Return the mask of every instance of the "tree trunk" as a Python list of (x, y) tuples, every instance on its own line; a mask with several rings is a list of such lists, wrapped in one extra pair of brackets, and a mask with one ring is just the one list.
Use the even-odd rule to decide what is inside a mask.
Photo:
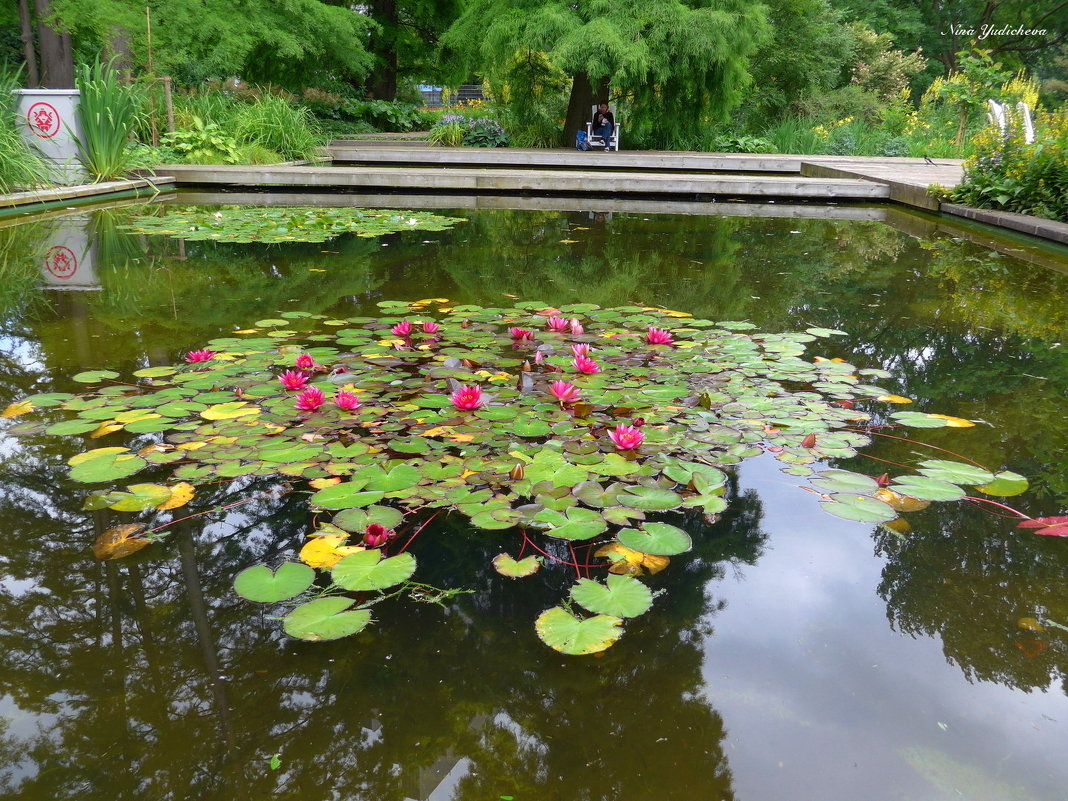
[(26, 87), (36, 89), (39, 85), (39, 77), (28, 0), (18, 0), (18, 5), (20, 28), (20, 37), (27, 69), (26, 78)]
[(74, 88), (74, 72), (71, 42), (69, 34), (58, 32), (48, 24), (51, 13), (51, 0), (35, 0), (35, 9), (38, 22), (38, 37), (41, 60), (41, 85), (46, 88), (59, 89), (67, 89)]
[(367, 85), (368, 92), (374, 99), (392, 101), (396, 99), (398, 79), (398, 55), (396, 49), (396, 31), (398, 20), (396, 0), (373, 0), (369, 16), (383, 26), (382, 35), (378, 39), (377, 46), (372, 47), (378, 60), (373, 74), (368, 78)]
[(607, 77), (598, 78), (598, 85), (596, 91), (587, 72), (574, 73), (561, 143), (564, 146), (574, 146), (576, 131), (586, 131), (586, 123), (592, 119), (591, 113), (593, 105), (603, 102), (607, 103), (609, 98), (609, 81)]

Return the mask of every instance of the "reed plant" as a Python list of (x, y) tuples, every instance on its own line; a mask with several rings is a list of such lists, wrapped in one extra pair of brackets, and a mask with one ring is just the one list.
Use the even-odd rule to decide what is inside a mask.
[(20, 120), (16, 114), (13, 90), (20, 86), (19, 73), (0, 70), (0, 194), (46, 184), (50, 177), (50, 167), (25, 141), (20, 132)]
[(287, 160), (303, 159), (314, 157), (317, 149), (325, 145), (325, 139), (311, 111), (274, 94), (265, 92), (254, 102), (239, 107), (231, 122), (233, 135), (243, 144), (255, 145), (280, 154)]
[(111, 63), (97, 62), (79, 65), (76, 77), (76, 84), (80, 94), (78, 109), (81, 136), (76, 138), (80, 160), (95, 182), (112, 180), (121, 176), (129, 166), (130, 160), (128, 145), (143, 116), (143, 89), (136, 86), (121, 84), (118, 72)]

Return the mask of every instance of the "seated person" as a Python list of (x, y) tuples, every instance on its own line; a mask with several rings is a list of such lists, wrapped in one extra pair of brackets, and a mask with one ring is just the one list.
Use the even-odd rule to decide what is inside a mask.
[(605, 152), (609, 151), (611, 137), (614, 132), (614, 116), (607, 103), (603, 102), (599, 104), (597, 111), (594, 115), (592, 130), (593, 135), (602, 138)]

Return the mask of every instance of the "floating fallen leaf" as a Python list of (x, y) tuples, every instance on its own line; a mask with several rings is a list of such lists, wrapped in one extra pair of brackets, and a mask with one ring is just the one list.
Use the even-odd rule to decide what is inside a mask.
[(261, 329), (252, 328), (246, 329), (237, 330), (232, 333), (236, 334), (251, 334), (258, 333)]
[(31, 401), (27, 400), (17, 402), (13, 403), (6, 407), (0, 417), (7, 418), (13, 418), (31, 412), (36, 408)]
[(109, 434), (124, 429), (122, 424), (109, 421), (101, 424), (89, 434), (90, 439), (95, 439), (103, 437)]
[(208, 443), (201, 441), (193, 441), (195, 442), (181, 443), (176, 446), (177, 449), (189, 451), (197, 450), (206, 446)]
[(898, 404), (910, 404), (914, 401), (910, 399), (899, 395), (891, 394), (886, 395), (881, 395), (876, 397), (876, 400), (886, 402)]
[(563, 240), (559, 240), (560, 243), (567, 244), (573, 244), (578, 242), (578, 240), (564, 239)]
[(171, 487), (171, 495), (168, 500), (156, 507), (158, 510), (165, 511), (181, 507), (185, 505), (195, 496), (196, 492), (195, 488), (190, 484), (186, 482), (181, 482)]
[(101, 534), (94, 542), (92, 546), (92, 551), (95, 557), (100, 560), (110, 560), (122, 558), (137, 552), (150, 544), (149, 540), (138, 537), (145, 529), (145, 524), (126, 524), (109, 529)]
[(613, 542), (600, 547), (593, 556), (607, 558), (613, 563), (609, 568), (609, 573), (628, 575), (643, 575), (643, 569), (652, 574), (658, 573), (667, 567), (670, 561), (669, 557), (647, 554), (628, 547), (618, 542)]
[(299, 556), (302, 562), (313, 568), (324, 569), (333, 567), (345, 556), (365, 550), (363, 546), (346, 546), (342, 544), (347, 540), (347, 535), (335, 534), (315, 537), (303, 546)]
[(320, 489), (337, 484), (341, 482), (341, 478), (318, 478), (320, 479), (315, 479), (309, 482), (309, 485), (313, 488)]
[(931, 417), (946, 420), (948, 427), (974, 427), (975, 423), (962, 418), (939, 414), (931, 413), (927, 416)]
[(1044, 628), (1035, 617), (1023, 617), (1018, 619), (1017, 624), (1020, 629), (1036, 632), (1040, 632), (1044, 630)]
[(887, 504), (893, 509), (898, 512), (912, 512), (919, 511), (926, 508), (930, 505), (931, 501), (921, 500), (898, 493), (888, 488), (883, 488), (878, 490), (874, 493), (874, 497)]

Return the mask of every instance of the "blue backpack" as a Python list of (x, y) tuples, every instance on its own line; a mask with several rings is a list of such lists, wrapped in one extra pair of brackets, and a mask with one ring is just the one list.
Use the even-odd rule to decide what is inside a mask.
[(590, 151), (590, 146), (587, 140), (587, 135), (585, 130), (579, 130), (576, 134), (575, 146), (578, 151)]

